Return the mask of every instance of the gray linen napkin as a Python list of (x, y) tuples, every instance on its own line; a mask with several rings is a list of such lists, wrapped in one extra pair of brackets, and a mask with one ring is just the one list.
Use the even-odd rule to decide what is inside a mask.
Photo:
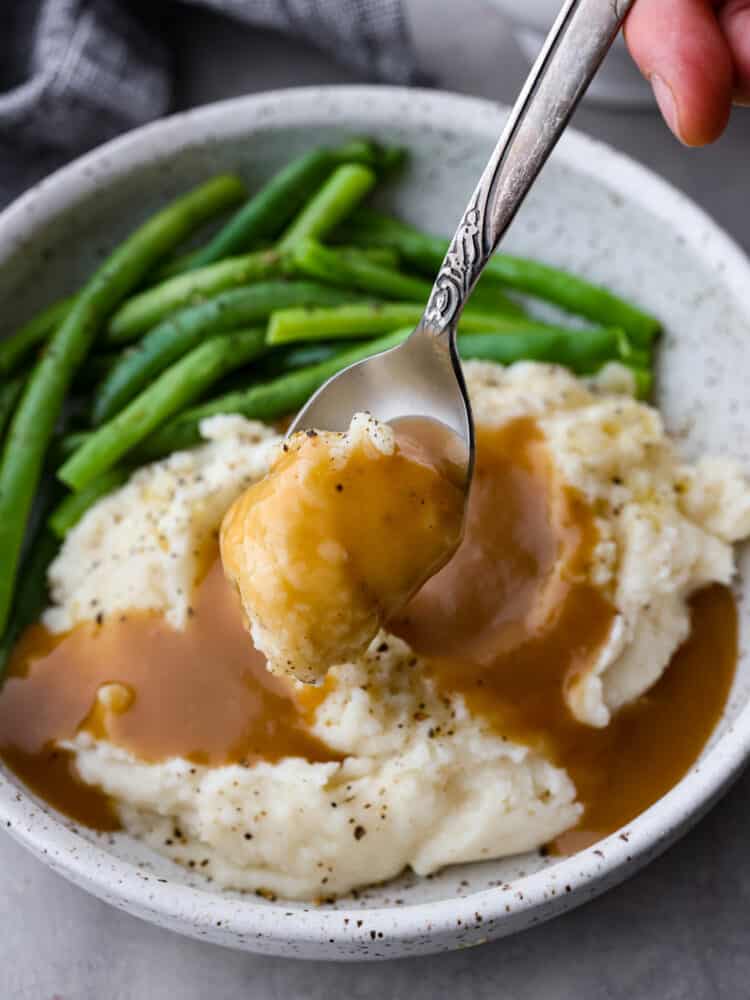
[[(0, 205), (60, 163), (122, 131), (168, 112), (172, 94), (172, 70), (168, 38), (169, 19), (179, 13), (179, 5), (165, 0), (0, 0)], [(245, 23), (279, 30), (306, 40), (332, 54), (335, 58), (374, 78), (407, 83), (415, 78), (415, 61), (400, 0), (184, 0), (194, 6), (204, 6)]]

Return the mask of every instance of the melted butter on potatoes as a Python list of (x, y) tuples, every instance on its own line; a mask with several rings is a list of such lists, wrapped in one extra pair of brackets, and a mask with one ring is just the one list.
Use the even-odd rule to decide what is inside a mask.
[(460, 540), (466, 494), (449, 470), (439, 465), (413, 435), (396, 435), (393, 429), (364, 414), (356, 414), (346, 433), (306, 431), (294, 435), (282, 445), (267, 477), (247, 489), (226, 513), (221, 530), (221, 553), (225, 571), (238, 588), (256, 647), (267, 656), (270, 670), (308, 682), (322, 679), (329, 666), (362, 654), (381, 627), (454, 552)]

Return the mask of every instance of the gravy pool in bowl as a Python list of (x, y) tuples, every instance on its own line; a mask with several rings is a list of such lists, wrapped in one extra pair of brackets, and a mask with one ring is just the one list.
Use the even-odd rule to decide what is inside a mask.
[[(477, 467), (465, 538), (457, 553), (357, 660), (334, 666), (318, 688), (271, 676), (250, 644), (238, 600), (216, 563), (218, 526), (236, 497), (266, 474), (281, 439), (271, 428), (229, 414), (203, 422), (204, 445), (148, 466), (91, 510), (71, 533), (50, 572), (52, 604), (16, 650), (0, 700), (0, 739), (5, 760), (60, 808), (93, 825), (121, 826), (166, 855), (211, 877), (218, 885), (301, 899), (328, 898), (396, 875), (408, 866), (422, 876), (453, 863), (491, 858), (541, 847), (567, 851), (618, 828), (666, 792), (697, 758), (724, 706), (737, 658), (736, 611), (727, 587), (733, 572), (732, 543), (750, 533), (750, 488), (732, 461), (706, 459), (686, 465), (664, 433), (659, 414), (604, 377), (586, 383), (559, 367), (522, 362), (508, 368), (471, 361), (464, 366), (478, 429)], [(55, 788), (38, 785), (55, 760)]]

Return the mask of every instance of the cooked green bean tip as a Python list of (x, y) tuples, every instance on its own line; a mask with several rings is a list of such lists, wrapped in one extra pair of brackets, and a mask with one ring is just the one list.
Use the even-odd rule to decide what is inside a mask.
[(300, 241), (306, 238), (322, 238), (344, 220), (377, 182), (377, 174), (371, 168), (358, 164), (347, 163), (337, 167), (326, 181), (308, 202), (280, 239), (277, 247), (282, 252), (292, 248)]

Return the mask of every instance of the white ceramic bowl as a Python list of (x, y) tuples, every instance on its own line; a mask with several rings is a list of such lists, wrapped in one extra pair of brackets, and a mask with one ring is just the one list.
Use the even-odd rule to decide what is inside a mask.
[[(52, 868), (108, 902), (159, 925), (230, 946), (272, 954), (335, 959), (383, 958), (426, 953), (475, 944), (514, 932), (558, 914), (614, 885), (659, 853), (707, 809), (742, 767), (750, 747), (750, 660), (744, 653), (726, 715), (697, 766), (665, 797), (626, 828), (576, 856), (561, 861), (533, 855), (451, 869), (429, 880), (407, 877), (330, 906), (305, 906), (213, 891), (211, 886), (124, 836), (96, 835), (60, 818), (19, 787), (11, 775), (0, 776), (0, 824)], [(107, 145), (47, 179), (0, 216), (0, 294), (9, 326), (75, 285), (98, 257), (138, 220), (169, 197), (217, 171), (239, 168), (252, 185), (299, 150), (352, 133), (366, 133), (409, 146), (414, 156), (407, 177), (382, 198), (406, 217), (436, 232), (450, 232), (500, 130), (504, 112), (484, 101), (436, 93), (384, 88), (348, 87), (290, 90), (227, 102), (153, 124)], [(682, 438), (688, 454), (707, 451), (739, 455), (750, 469), (750, 265), (739, 250), (695, 205), (643, 168), (579, 134), (566, 135), (508, 235), (507, 247), (570, 267), (636, 299), (665, 320), (658, 394), (669, 428)], [(742, 586), (738, 588), (744, 636), (748, 630), (748, 603)], [(740, 558), (747, 576), (750, 565), (747, 551)]]

